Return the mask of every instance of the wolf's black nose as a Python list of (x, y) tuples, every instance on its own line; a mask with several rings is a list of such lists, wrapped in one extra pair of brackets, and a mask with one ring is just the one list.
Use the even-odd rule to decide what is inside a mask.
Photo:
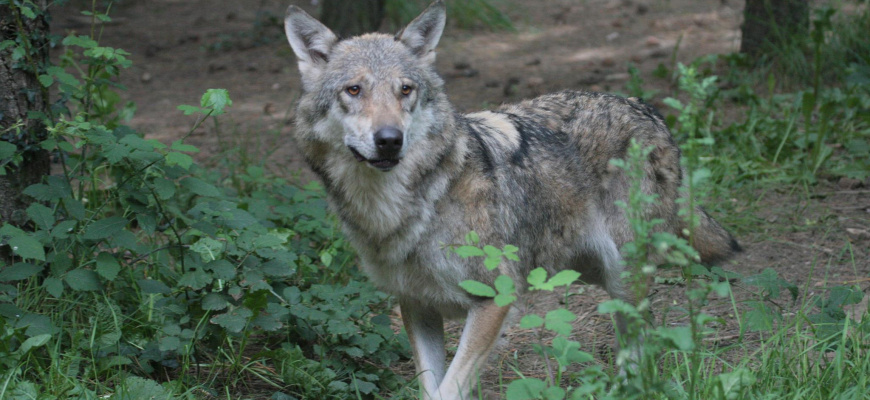
[(386, 127), (378, 130), (374, 135), (374, 139), (378, 154), (379, 157), (387, 159), (394, 159), (398, 157), (403, 145), (403, 133), (398, 129), (391, 127)]

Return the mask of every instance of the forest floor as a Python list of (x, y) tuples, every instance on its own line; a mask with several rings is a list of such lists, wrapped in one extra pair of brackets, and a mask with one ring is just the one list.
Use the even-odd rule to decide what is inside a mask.
[[(302, 89), (295, 61), (278, 25), (288, 1), (152, 0), (119, 2), (112, 7), (113, 21), (103, 26), (101, 44), (132, 52), (133, 67), (122, 75), (123, 97), (136, 103), (137, 111), (130, 124), (148, 137), (168, 143), (190, 134), (185, 141), (203, 150), (197, 157), (207, 165), (222, 157), (240, 157), (260, 161), (275, 174), (311, 179), (291, 141), (293, 109)], [(439, 46), (437, 67), (446, 80), (446, 91), (458, 111), (471, 111), (563, 89), (625, 92), (628, 62), (637, 66), (648, 88), (660, 91), (651, 102), (665, 113), (671, 111), (660, 101), (675, 90), (672, 81), (653, 77), (652, 71), (660, 64), (687, 63), (702, 55), (731, 53), (739, 49), (742, 0), (701, 0), (637, 1), (628, 0), (555, 0), (538, 2), (507, 1), (502, 9), (514, 20), (517, 32), (493, 32), (482, 29), (462, 29), (449, 24)], [(733, 192), (729, 201), (739, 204), (733, 208), (738, 215), (717, 216), (735, 232), (745, 251), (724, 266), (747, 277), (770, 267), (810, 296), (836, 284), (856, 284), (866, 291), (870, 283), (870, 182), (823, 181), (810, 188), (784, 186)], [(574, 287), (568, 304), (561, 304), (565, 293), (529, 295), (523, 301), (523, 312), (541, 313), (564, 305), (579, 316), (574, 329), (585, 349), (607, 362), (613, 338), (610, 320), (596, 313), (596, 305), (608, 296), (596, 287)], [(510, 343), (499, 347), (496, 361), (515, 365), (526, 377), (543, 377), (547, 369), (528, 344), (538, 342), (535, 333), (512, 325), (505, 333)], [(208, 124), (190, 133), (194, 120), (175, 109), (180, 104), (196, 104), (207, 88), (227, 88), (234, 103), (220, 125)], [(656, 282), (652, 296), (657, 322), (681, 323), (664, 309), (685, 303), (683, 286)], [(739, 331), (731, 299), (713, 299), (704, 311), (725, 321), (716, 340), (723, 346), (736, 339)], [(89, 30), (90, 18), (73, 12), (87, 2), (76, 0), (54, 12), (53, 31), (61, 33)], [(491, 382), (516, 376), (510, 367), (488, 369), (482, 379)], [(738, 304), (756, 289), (735, 284), (734, 295)], [(784, 315), (801, 303), (784, 296), (778, 301)], [(462, 324), (451, 322), (448, 337), (456, 343)], [(413, 364), (405, 361), (396, 368), (406, 376), (413, 376)], [(297, 4), (315, 14), (317, 9), (308, 0)]]

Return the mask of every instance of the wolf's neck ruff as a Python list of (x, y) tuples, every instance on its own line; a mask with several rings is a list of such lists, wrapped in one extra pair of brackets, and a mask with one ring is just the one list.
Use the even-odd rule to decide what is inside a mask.
[[(311, 143), (302, 142), (300, 148), (308, 162), (326, 185), (330, 202), (347, 229), (376, 241), (406, 234), (411, 224), (429, 218), (424, 210), (432, 209), (459, 177), (468, 156), (467, 138), (462, 138), (454, 127), (456, 119), (442, 95), (438, 97), (440, 105), (450, 111), (445, 118), (431, 124), (418, 124), (419, 128), (429, 130), (425, 132), (410, 132), (412, 136), (424, 138), (426, 145), (411, 148), (403, 159), (392, 170), (385, 172), (370, 167), (364, 162), (360, 162), (343, 146), (331, 146), (315, 140)], [(316, 129), (316, 127), (306, 127), (301, 120), (296, 129)], [(322, 132), (318, 136), (328, 136), (334, 133)], [(307, 111), (300, 107), (300, 114)]]

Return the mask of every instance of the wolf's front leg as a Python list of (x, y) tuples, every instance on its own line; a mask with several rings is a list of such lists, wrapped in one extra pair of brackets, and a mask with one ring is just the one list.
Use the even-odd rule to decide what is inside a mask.
[(469, 310), (456, 355), (451, 363), (435, 397), (442, 400), (451, 400), (470, 399), (471, 390), (479, 369), (486, 360), (498, 339), (503, 325), (510, 308), (509, 306), (499, 307), (492, 301), (487, 301)]
[(431, 308), (412, 301), (400, 301), (400, 305), (403, 321), (413, 352), (417, 376), (423, 394), (422, 399), (429, 399), (434, 397), (445, 373), (445, 361), (444, 332), (443, 319), (439, 312)]

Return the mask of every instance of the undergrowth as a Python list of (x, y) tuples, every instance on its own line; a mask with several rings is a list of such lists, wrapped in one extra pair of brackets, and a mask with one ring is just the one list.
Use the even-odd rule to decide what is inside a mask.
[[(58, 95), (49, 115), (29, 115), (45, 122), (50, 134), (40, 147), (53, 153), (61, 171), (24, 191), (36, 201), (28, 209), (25, 226), (2, 225), (0, 235), (11, 251), (0, 272), (0, 399), (98, 398), (234, 398), (243, 393), (268, 392), (279, 398), (345, 398), (396, 389), (403, 383), (388, 367), (407, 352), (407, 344), (397, 339), (385, 314), (391, 301), (364, 281), (353, 267), (353, 254), (338, 233), (336, 221), (326, 214), (323, 190), (316, 184), (298, 186), (266, 172), (263, 163), (249, 162), (230, 172), (202, 168), (190, 155), (199, 151), (182, 138), (170, 144), (147, 139), (124, 123), (133, 108), (120, 102), (116, 77), (131, 65), (128, 52), (104, 46), (88, 34), (53, 38), (53, 44), (64, 48), (59, 64), (37, 65), (40, 85)], [(178, 111), (191, 116), (191, 134), (206, 120), (218, 118), (233, 104), (225, 89), (208, 89), (198, 105), (181, 105)], [(29, 2), (6, 2), (27, 17), (43, 12)], [(13, 47), (13, 58), (27, 49), (25, 36), (2, 42), (3, 48)], [(88, 12), (103, 21), (111, 19), (94, 9)]]

